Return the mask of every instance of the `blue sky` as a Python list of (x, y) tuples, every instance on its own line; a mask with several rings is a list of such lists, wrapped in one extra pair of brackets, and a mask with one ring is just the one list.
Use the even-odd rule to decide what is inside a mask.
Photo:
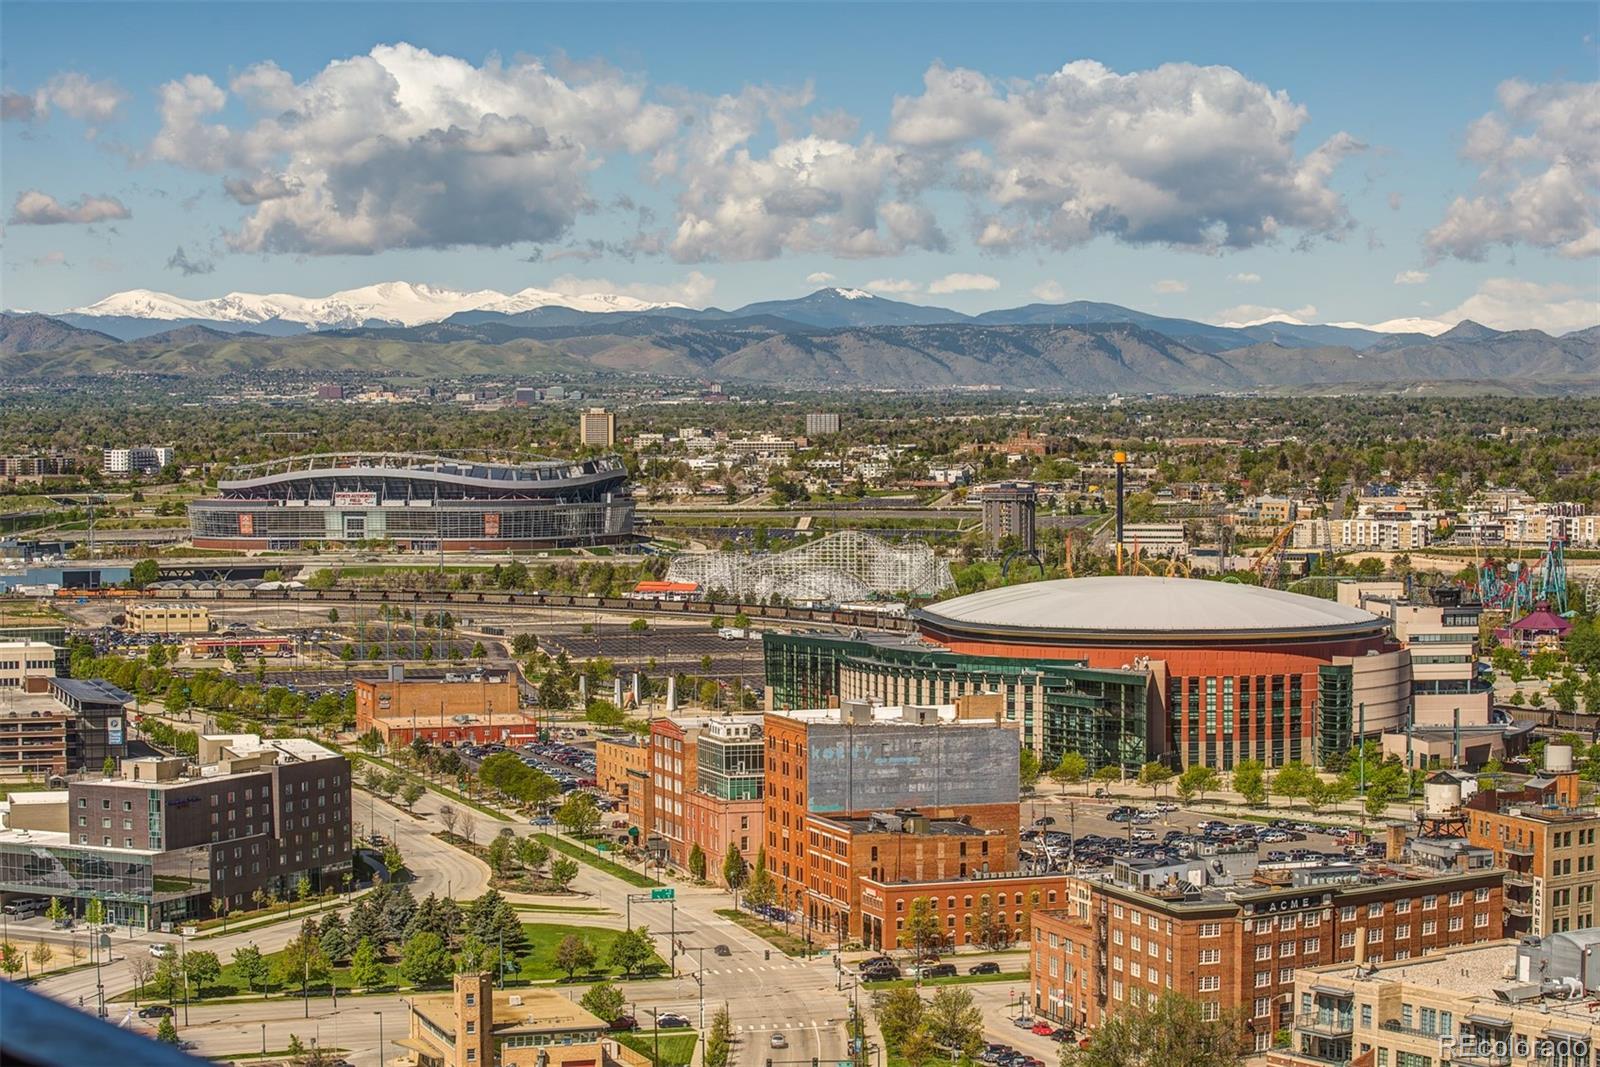
[(727, 307), (811, 291), (816, 279), (970, 311), (1042, 300), (1093, 299), (1218, 322), (1285, 312), (1321, 322), (1474, 316), (1497, 325), (1574, 329), (1598, 318), (1596, 8), (1573, 4), (920, 5), (4, 4), (0, 81), (7, 96), (0, 173), (4, 306), (56, 311), (134, 287), (204, 298), (235, 290), (316, 295), (397, 278), (460, 289), (602, 289)]

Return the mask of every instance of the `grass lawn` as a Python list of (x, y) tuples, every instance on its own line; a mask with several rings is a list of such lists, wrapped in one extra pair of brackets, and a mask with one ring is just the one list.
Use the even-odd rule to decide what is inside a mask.
[[(976, 975), (960, 974), (952, 977), (930, 978), (921, 980), (921, 986), (934, 986), (1006, 981), (1025, 983), (1028, 979), (1028, 972), (1023, 971)], [(867, 982), (862, 983), (862, 988), (877, 990), (917, 986), (917, 982), (909, 977), (895, 980)]]
[[(783, 928), (767, 922), (752, 914), (730, 908), (715, 910), (717, 915), (732, 920), (747, 930), (761, 937), (789, 956), (805, 956), (809, 948), (804, 938), (785, 932)], [(809, 950), (815, 952), (830, 945), (813, 942)]]
[[(660, 1067), (684, 1067), (691, 1062), (698, 1039), (696, 1032), (680, 1030), (644, 1031), (611, 1035), (621, 1043), (651, 1059)], [(655, 1057), (657, 1047), (656, 1033), (659, 1033), (659, 1061)]]
[(632, 869), (599, 856), (571, 842), (548, 833), (538, 833), (539, 839), (554, 851), (560, 852), (638, 888), (662, 887), (662, 883)]
[(591, 915), (605, 915), (616, 913), (606, 908), (581, 905), (569, 905), (533, 903), (515, 903), (511, 906), (517, 911), (537, 913), (553, 913)]

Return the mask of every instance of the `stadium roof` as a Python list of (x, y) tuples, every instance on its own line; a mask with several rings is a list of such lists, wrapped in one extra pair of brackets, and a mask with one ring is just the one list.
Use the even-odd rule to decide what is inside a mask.
[(1110, 576), (1047, 581), (988, 590), (930, 605), (914, 613), (919, 622), (933, 629), (959, 633), (980, 632), (1103, 640), (1111, 636), (1165, 637), (1234, 635), (1246, 639), (1293, 638), (1372, 634), (1385, 628), (1385, 621), (1369, 612), (1318, 598), (1242, 584), (1194, 579), (1133, 576)]

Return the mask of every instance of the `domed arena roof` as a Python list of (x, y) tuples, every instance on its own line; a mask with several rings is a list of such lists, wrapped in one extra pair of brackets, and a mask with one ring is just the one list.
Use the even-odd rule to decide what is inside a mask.
[(921, 626), (936, 633), (1028, 637), (1070, 642), (1100, 643), (1131, 638), (1184, 643), (1230, 638), (1246, 641), (1299, 640), (1373, 635), (1388, 626), (1386, 620), (1365, 611), (1318, 598), (1243, 584), (1195, 579), (1134, 576), (1107, 576), (1046, 581), (992, 589), (933, 604), (913, 613)]

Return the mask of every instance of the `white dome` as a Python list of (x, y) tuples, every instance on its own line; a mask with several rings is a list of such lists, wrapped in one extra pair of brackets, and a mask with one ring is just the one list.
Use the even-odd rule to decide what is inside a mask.
[(1238, 583), (1194, 579), (1133, 576), (1107, 576), (1046, 581), (992, 589), (933, 604), (917, 612), (917, 618), (931, 629), (960, 633), (1020, 633), (1101, 641), (1122, 636), (1168, 637), (1235, 635), (1246, 640), (1367, 635), (1383, 630), (1387, 622), (1371, 613), (1323, 599)]

